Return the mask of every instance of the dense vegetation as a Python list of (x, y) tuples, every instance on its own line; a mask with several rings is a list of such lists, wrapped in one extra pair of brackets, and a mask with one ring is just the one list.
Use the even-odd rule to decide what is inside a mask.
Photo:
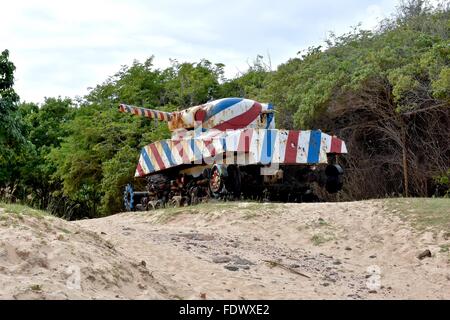
[(144, 62), (135, 61), (131, 66), (124, 66), (113, 76), (91, 90), (89, 94), (75, 101), (61, 98), (47, 98), (43, 104), (21, 103), (13, 88), (15, 68), (6, 50), (0, 55), (0, 198), (9, 202), (21, 201), (70, 219), (110, 214), (122, 210), (122, 188), (132, 179), (141, 146), (169, 136), (167, 127), (142, 118), (127, 116), (116, 112), (119, 102), (168, 110), (182, 109), (221, 97), (238, 96), (273, 102), (277, 108), (277, 125), (281, 128), (318, 128), (342, 137), (348, 143), (349, 155), (340, 159), (347, 169), (345, 190), (338, 196), (342, 199), (358, 199), (396, 195), (432, 196), (448, 193), (450, 170), (450, 76), (449, 6), (443, 4), (434, 9), (420, 0), (402, 2), (397, 17), (384, 21), (374, 32), (356, 28), (350, 33), (340, 36), (331, 35), (324, 47), (313, 47), (280, 66), (273, 72), (259, 55), (246, 72), (233, 79), (224, 78), (224, 64), (202, 60), (197, 63), (180, 63), (174, 59), (169, 69), (159, 70), (152, 65), (152, 57)]

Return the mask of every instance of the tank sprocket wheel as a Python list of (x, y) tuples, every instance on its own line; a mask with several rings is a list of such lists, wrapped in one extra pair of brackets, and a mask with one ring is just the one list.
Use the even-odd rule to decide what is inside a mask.
[(133, 187), (131, 184), (127, 184), (127, 185), (124, 191), (124, 205), (126, 210), (129, 211), (133, 211), (134, 209), (134, 192)]

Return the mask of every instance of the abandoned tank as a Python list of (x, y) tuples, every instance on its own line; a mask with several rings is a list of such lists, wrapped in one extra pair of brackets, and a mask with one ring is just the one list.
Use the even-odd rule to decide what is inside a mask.
[(172, 113), (120, 104), (118, 111), (166, 122), (172, 133), (171, 139), (157, 141), (142, 148), (135, 174), (135, 179), (145, 179), (146, 190), (135, 191), (131, 184), (127, 185), (124, 194), (125, 210), (146, 210), (172, 206), (181, 206), (195, 204), (212, 198), (228, 200), (237, 199), (247, 199), (288, 202), (300, 202), (314, 199), (313, 186), (325, 189), (329, 193), (336, 193), (343, 188), (343, 169), (337, 162), (339, 155), (347, 153), (345, 142), (340, 139), (317, 130), (287, 130), (275, 129), (275, 107), (271, 104), (240, 98), (225, 98)]

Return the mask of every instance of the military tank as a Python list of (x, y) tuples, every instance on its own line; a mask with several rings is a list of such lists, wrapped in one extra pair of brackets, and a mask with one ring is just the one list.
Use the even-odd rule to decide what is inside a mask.
[(287, 130), (275, 129), (275, 109), (272, 104), (241, 98), (224, 98), (176, 112), (167, 112), (121, 104), (118, 111), (167, 123), (172, 133), (171, 139), (157, 141), (142, 148), (135, 174), (135, 179), (145, 179), (146, 190), (135, 191), (131, 184), (127, 185), (124, 194), (125, 210), (142, 210), (191, 205), (207, 201), (212, 198), (225, 200), (246, 199), (265, 201), (297, 202), (310, 201), (316, 198), (313, 186), (325, 189), (329, 193), (336, 193), (343, 188), (343, 169), (337, 162), (337, 157), (348, 152), (345, 143), (340, 139), (317, 130)]

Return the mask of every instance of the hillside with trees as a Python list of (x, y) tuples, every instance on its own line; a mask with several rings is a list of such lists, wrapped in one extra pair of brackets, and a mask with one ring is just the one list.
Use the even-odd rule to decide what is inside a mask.
[(236, 96), (271, 102), (276, 106), (277, 127), (288, 129), (318, 129), (338, 136), (347, 142), (349, 154), (339, 160), (346, 169), (345, 189), (334, 200), (355, 200), (395, 196), (409, 196), (424, 197), (449, 195), (450, 163), (450, 8), (447, 3), (432, 7), (422, 0), (403, 1), (396, 16), (383, 21), (376, 30), (363, 30), (358, 27), (343, 35), (330, 35), (324, 46), (312, 47), (274, 69), (259, 55), (246, 71), (232, 79), (224, 78), (224, 65), (203, 59), (192, 63), (172, 60), (169, 68), (159, 69), (153, 66), (153, 56), (143, 62), (135, 61), (92, 89), (86, 96), (76, 99), (49, 97), (40, 105), (30, 102), (20, 102), (19, 94), (14, 91), (14, 66), (6, 49), (0, 56), (0, 201), (22, 202), (37, 208), (49, 210), (55, 215), (69, 219), (107, 215), (122, 211), (123, 186), (132, 181), (141, 146), (170, 136), (167, 127), (144, 118), (135, 118), (117, 112), (118, 103), (125, 103), (169, 111), (178, 110), (223, 97)]

